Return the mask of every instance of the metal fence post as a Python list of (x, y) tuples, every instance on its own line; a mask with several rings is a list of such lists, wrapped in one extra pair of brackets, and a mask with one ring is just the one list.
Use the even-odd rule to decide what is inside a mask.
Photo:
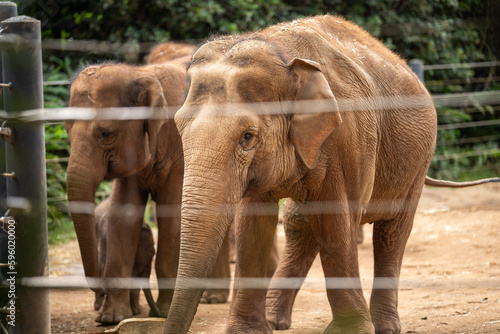
[[(16, 174), (7, 180), (7, 204), (15, 221), (15, 258), (17, 265), (14, 269), (9, 267), (11, 282), (16, 282), (14, 289), (16, 297), (15, 304), (15, 333), (50, 333), (49, 289), (37, 289), (25, 287), (18, 284), (25, 278), (41, 276), (48, 276), (48, 256), (45, 153), (43, 120), (24, 122), (15, 118), (8, 122), (12, 135), (6, 148), (7, 171)], [(2, 35), (12, 39), (13, 43), (3, 48), (2, 66), (3, 72), (3, 83), (11, 83), (10, 88), (3, 88), (5, 111), (12, 116), (21, 111), (39, 109), (35, 116), (42, 115), (43, 101), (43, 83), (41, 53), (41, 28), (40, 21), (24, 16), (18, 16), (1, 22)]]
[[(0, 22), (5, 20), (9, 18), (17, 16), (17, 5), (12, 2), (0, 2)], [(0, 218), (5, 214), (6, 209), (3, 203), (7, 195), (6, 190), (6, 182), (4, 177), (0, 177)], [(6, 172), (5, 149), (5, 145), (4, 141), (0, 138), (0, 173)], [(0, 88), (0, 109), (3, 109), (3, 92)], [(0, 64), (0, 79), (2, 76), (2, 69)], [(0, 128), (2, 125), (3, 121), (4, 120), (0, 119)]]
[[(12, 2), (0, 2), (0, 22), (9, 18), (17, 16), (17, 5)], [(4, 177), (0, 177), (0, 218), (4, 215), (6, 211), (4, 204), (5, 199), (7, 195), (6, 186), (6, 181)], [(6, 172), (5, 149), (5, 145), (4, 141), (0, 137), (0, 173)], [(0, 109), (3, 109), (3, 92), (0, 88)], [(0, 63), (0, 78), (2, 78), (2, 69)], [(4, 120), (0, 119), (0, 128)], [(0, 241), (0, 249), (4, 249), (1, 247), (2, 243)], [(4, 262), (1, 260), (0, 258), (0, 262)]]
[[(0, 22), (9, 18), (17, 16), (17, 5), (12, 2), (0, 2)], [(6, 264), (8, 261), (8, 235), (6, 230), (0, 228), (0, 263)], [(6, 278), (7, 267), (0, 267), (0, 307), (7, 305), (9, 299), (7, 285), (2, 285)], [(0, 175), (0, 217), (5, 216), (6, 211), (5, 200), (7, 196), (6, 179)], [(5, 142), (0, 138), (0, 174), (6, 172), (5, 147)], [(7, 327), (7, 319), (6, 314), (0, 314), (0, 325), (6, 327)], [(0, 109), (3, 109), (3, 92), (0, 88)], [(0, 82), (2, 77), (1, 58), (1, 52), (0, 55)], [(5, 120), (0, 118), (0, 128)]]
[(409, 65), (410, 67), (420, 80), (422, 82), (424, 82), (424, 64), (422, 60), (417, 59), (413, 59), (409, 61)]

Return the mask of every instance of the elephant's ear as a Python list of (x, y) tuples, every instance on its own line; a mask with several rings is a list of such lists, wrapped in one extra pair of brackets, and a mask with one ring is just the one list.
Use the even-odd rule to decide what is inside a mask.
[(135, 80), (138, 88), (137, 99), (138, 106), (148, 106), (154, 109), (154, 117), (145, 121), (145, 130), (148, 135), (150, 155), (154, 155), (156, 151), (158, 134), (163, 124), (168, 120), (167, 109), (167, 101), (166, 101), (161, 83), (157, 77), (142, 77)]
[(316, 165), (320, 149), (325, 140), (338, 125), (342, 122), (338, 107), (337, 102), (325, 77), (319, 68), (319, 64), (313, 61), (309, 60), (295, 58), (286, 65), (293, 71), (298, 88), (296, 98), (296, 108), (292, 120), (290, 132), (290, 137), (291, 141), (302, 160), (309, 169), (313, 169)]
[(68, 134), (69, 134), (72, 127), (73, 127), (74, 121), (75, 120), (67, 120), (65, 121), (64, 122), (64, 126)]

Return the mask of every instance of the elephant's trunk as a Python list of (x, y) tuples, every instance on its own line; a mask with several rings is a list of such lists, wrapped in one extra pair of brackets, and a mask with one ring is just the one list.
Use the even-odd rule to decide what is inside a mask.
[(210, 277), (225, 236), (234, 216), (234, 201), (229, 200), (233, 197), (226, 181), (231, 178), (219, 168), (212, 167), (195, 173), (190, 168), (186, 168), (183, 189), (182, 213), (181, 226), (181, 244), (178, 277), (172, 304), (168, 315), (165, 333), (187, 333), (195, 314), (206, 285), (205, 279)]
[(85, 158), (80, 157), (72, 153), (69, 161), (67, 173), (67, 191), (71, 214), (76, 232), (81, 255), (85, 274), (86, 277), (99, 277), (98, 262), (98, 256), (96, 234), (94, 217), (95, 195), (97, 188), (104, 177), (104, 173), (100, 171), (95, 165), (89, 164), (84, 164)]

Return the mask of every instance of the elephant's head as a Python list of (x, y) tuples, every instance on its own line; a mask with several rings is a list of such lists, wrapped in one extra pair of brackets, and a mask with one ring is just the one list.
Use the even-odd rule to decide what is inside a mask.
[[(235, 42), (229, 39), (207, 43), (195, 53), (188, 71), (188, 94), (184, 104), (175, 116), (175, 121), (182, 138), (185, 161), (182, 208), (181, 253), (178, 284), (168, 318), (166, 332), (187, 332), (203, 290), (182, 288), (182, 279), (208, 277), (234, 213), (236, 204), (244, 197), (263, 198), (281, 198), (280, 189), (292, 185), (302, 175), (316, 166), (322, 145), (333, 129), (341, 123), (336, 101), (319, 64), (311, 60), (288, 57), (277, 47), (263, 40), (245, 39)], [(304, 106), (308, 100), (321, 100), (321, 111), (306, 110)]]
[[(82, 257), (86, 277), (98, 277), (96, 241), (94, 223), (94, 207), (96, 190), (103, 179), (127, 177), (140, 171), (153, 162), (157, 153), (158, 135), (166, 117), (162, 119), (114, 120), (66, 121), (65, 126), (70, 138), (71, 150), (67, 173), (67, 186), (68, 198), (71, 203), (90, 203), (90, 209), (83, 212), (73, 205), (71, 211)], [(76, 77), (71, 87), (70, 107), (96, 108), (97, 114), (108, 108), (123, 107), (157, 107), (166, 116), (166, 102), (161, 83), (152, 72), (124, 65), (112, 64), (87, 67)], [(118, 119), (121, 111), (116, 108), (116, 115)]]

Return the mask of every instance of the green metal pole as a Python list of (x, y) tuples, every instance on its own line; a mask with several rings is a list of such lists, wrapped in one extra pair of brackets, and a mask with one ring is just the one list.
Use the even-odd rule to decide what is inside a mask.
[[(8, 295), (8, 285), (6, 280), (7, 276), (7, 267), (0, 267), (0, 307), (6, 307), (10, 299)], [(17, 5), (12, 2), (0, 2), (0, 22), (9, 18), (17, 16)], [(2, 228), (0, 231), (0, 264), (8, 264), (8, 232)], [(5, 177), (0, 176), (0, 219), (5, 216), (7, 208), (5, 202), (7, 195), (6, 181)], [(5, 147), (5, 143), (0, 136), (0, 174), (6, 173)], [(7, 326), (7, 314), (3, 312), (0, 316), (0, 326), (3, 326), (4, 330)], [(0, 88), (0, 109), (4, 110), (3, 101), (3, 90)], [(1, 52), (0, 55), (0, 82), (2, 77), (1, 60)], [(0, 118), (0, 128), (5, 120)], [(0, 129), (1, 130), (7, 132), (9, 129)]]
[[(9, 18), (17, 16), (17, 5), (12, 2), (0, 2), (0, 22), (5, 20)], [(6, 181), (4, 177), (0, 177), (0, 218), (6, 213), (6, 208), (4, 202), (7, 194), (6, 191)], [(4, 142), (0, 137), (0, 173), (5, 173), (6, 171), (5, 150), (5, 146)], [(3, 90), (0, 89), (0, 109), (4, 110), (3, 109)], [(2, 69), (0, 64), (0, 81), (2, 77)], [(0, 118), (0, 128), (5, 120)]]
[[(6, 146), (7, 171), (16, 174), (7, 179), (7, 204), (15, 221), (15, 258), (17, 266), (8, 268), (9, 283), (16, 282), (15, 286), (10, 285), (10, 292), (13, 287), (16, 298), (15, 303), (15, 323), (10, 323), (17, 333), (50, 333), (49, 289), (38, 289), (26, 287), (19, 284), (23, 279), (48, 275), (48, 256), (45, 155), (43, 120), (25, 122), (15, 118), (7, 123), (12, 130), (12, 135)], [(36, 116), (42, 116), (43, 100), (43, 85), (41, 51), (41, 28), (40, 21), (24, 16), (18, 16), (1, 22), (2, 34), (14, 42), (3, 49), (2, 67), (3, 71), (3, 83), (11, 83), (10, 88), (3, 88), (5, 110), (12, 115), (22, 111), (38, 109)]]

